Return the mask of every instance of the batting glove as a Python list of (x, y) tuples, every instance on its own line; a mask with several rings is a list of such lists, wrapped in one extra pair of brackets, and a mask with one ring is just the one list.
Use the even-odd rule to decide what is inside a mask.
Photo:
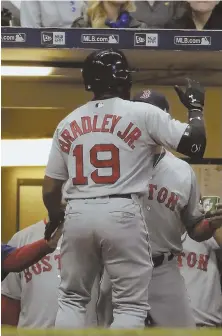
[(178, 86), (177, 85), (174, 87), (177, 94), (180, 100), (185, 107), (189, 110), (198, 110), (202, 112), (203, 110), (205, 98), (205, 91), (203, 87), (201, 87), (200, 83), (195, 81), (188, 78), (186, 80), (185, 92)]

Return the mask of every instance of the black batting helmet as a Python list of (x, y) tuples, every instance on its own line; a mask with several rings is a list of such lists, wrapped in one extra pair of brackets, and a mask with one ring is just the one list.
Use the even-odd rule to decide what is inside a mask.
[(86, 58), (83, 65), (82, 74), (86, 90), (88, 91), (92, 91), (95, 93), (113, 93), (111, 94), (129, 92), (132, 85), (132, 81), (131, 72), (127, 60), (125, 56), (121, 51), (112, 49), (106, 49), (93, 52)]

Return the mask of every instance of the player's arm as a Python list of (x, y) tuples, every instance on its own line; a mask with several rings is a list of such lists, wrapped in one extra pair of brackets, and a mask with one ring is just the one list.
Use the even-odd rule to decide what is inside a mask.
[[(222, 203), (218, 204), (217, 203), (216, 209), (215, 211), (211, 211), (205, 214), (206, 218), (208, 218), (208, 221), (211, 221), (211, 226), (215, 227), (214, 228), (213, 238), (214, 238), (220, 249), (221, 248), (222, 250)], [(217, 249), (215, 246), (212, 246), (212, 248)]]
[[(12, 250), (4, 256), (2, 262), (2, 266), (3, 274), (7, 275), (8, 273), (13, 272), (20, 272), (37, 262), (43, 257), (48, 254), (53, 252), (57, 245), (58, 241), (61, 236), (62, 232), (62, 227), (60, 227), (49, 241), (42, 239), (36, 242), (17, 248), (12, 248)], [(5, 246), (6, 245), (2, 244), (2, 250), (4, 255)]]
[(221, 238), (222, 217), (222, 205), (221, 205), (214, 211), (210, 211), (205, 214), (205, 219), (200, 222), (197, 226), (195, 230), (195, 235), (199, 236), (204, 238), (201, 241), (210, 239), (213, 236), (218, 244), (219, 245), (221, 246), (222, 239)]
[(43, 201), (48, 211), (50, 220), (55, 217), (60, 213), (60, 208), (62, 196), (62, 187), (64, 183), (68, 178), (68, 173), (67, 168), (59, 142), (58, 135), (58, 131), (56, 130), (53, 137), (53, 141), (46, 169), (45, 174), (43, 185)]
[(21, 307), (20, 306), (20, 300), (16, 300), (11, 298), (4, 295), (1, 295), (1, 321), (2, 325), (17, 326), (18, 324)]
[(14, 251), (15, 251), (16, 248), (11, 246), (7, 244), (1, 244), (1, 281), (3, 281), (8, 274), (7, 270), (5, 270), (4, 265), (4, 263), (7, 257)]
[[(218, 211), (214, 218), (208, 219), (209, 218), (204, 219), (198, 223), (192, 231), (188, 232), (189, 236), (194, 240), (201, 242), (209, 239), (213, 236), (219, 245), (222, 246), (221, 232), (222, 218), (222, 211)], [(220, 228), (217, 227), (220, 226)]]
[(206, 146), (206, 134), (203, 115), (204, 100), (205, 98), (204, 90), (201, 88), (200, 84), (190, 80), (187, 80), (186, 92), (183, 92), (180, 88), (175, 87), (181, 101), (188, 110), (188, 123), (182, 123), (179, 121), (171, 118), (170, 115), (155, 107), (153, 107), (153, 112), (151, 117), (147, 113), (147, 128), (151, 136), (156, 143), (167, 147), (190, 157), (201, 158), (204, 154)]
[[(21, 298), (22, 288), (21, 281), (21, 277), (19, 273), (9, 273), (2, 283), (1, 290), (1, 321), (2, 325), (18, 326), (18, 324), (21, 306), (20, 304)], [(21, 232), (17, 232), (8, 243), (8, 246), (12, 246), (15, 248), (20, 246), (20, 244), (24, 244), (25, 240), (23, 240), (24, 236)]]
[[(189, 236), (195, 241), (200, 242), (207, 240), (211, 238), (215, 232), (216, 228), (218, 228), (219, 222), (222, 218), (222, 216), (220, 220), (220, 212), (214, 213), (214, 217), (210, 218), (213, 213), (206, 215), (200, 203), (200, 193), (199, 188), (196, 177), (191, 167), (190, 166), (191, 178), (190, 182), (191, 184), (189, 199), (187, 206), (181, 211), (181, 219), (186, 229)], [(222, 211), (220, 209), (221, 213), (222, 215)]]
[(45, 238), (48, 240), (56, 228), (60, 225), (64, 218), (64, 212), (61, 208), (62, 191), (62, 187), (64, 183), (68, 178), (68, 173), (66, 164), (60, 146), (58, 136), (58, 129), (54, 133), (52, 145), (45, 174), (43, 185), (43, 201), (48, 212), (49, 219), (49, 223), (46, 227), (46, 231)]
[(175, 85), (175, 90), (177, 93), (179, 98), (182, 103), (188, 110), (188, 126), (180, 140), (177, 149), (179, 153), (187, 155), (191, 157), (203, 157), (205, 151), (206, 145), (206, 134), (204, 120), (203, 115), (203, 111), (205, 99), (205, 90), (201, 87), (199, 83), (189, 79), (187, 79), (187, 84), (185, 92), (179, 87)]

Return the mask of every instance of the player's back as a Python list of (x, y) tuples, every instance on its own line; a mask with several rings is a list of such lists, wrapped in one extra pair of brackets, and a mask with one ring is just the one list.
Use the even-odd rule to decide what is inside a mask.
[(189, 202), (192, 179), (191, 180), (192, 169), (187, 163), (177, 158), (169, 152), (166, 152), (165, 156), (162, 158), (154, 169), (152, 176), (146, 176), (149, 180), (148, 193), (144, 198), (144, 204), (146, 220), (148, 224), (152, 250), (153, 254), (157, 254), (161, 252), (166, 252), (170, 251), (174, 252), (178, 252), (182, 249), (181, 240), (181, 234), (185, 231), (181, 217), (182, 209), (186, 208)]
[[(116, 98), (112, 98), (99, 101), (92, 101), (74, 111), (61, 122), (57, 129), (58, 140), (62, 151), (62, 155), (68, 167), (68, 174), (69, 182), (67, 185), (67, 197), (82, 198), (86, 198), (104, 196), (113, 194), (140, 193), (146, 190), (147, 173), (152, 167), (152, 157), (156, 144), (146, 129), (150, 128), (151, 130), (157, 126), (152, 124), (153, 120), (152, 115), (157, 108), (148, 104), (132, 102)], [(50, 174), (49, 166), (46, 171), (47, 176), (56, 177)], [(158, 109), (160, 113), (166, 114)]]
[(178, 263), (180, 270), (185, 282), (188, 293), (191, 299), (191, 304), (196, 322), (197, 323), (212, 326), (222, 324), (222, 302), (219, 271), (217, 265), (216, 256), (215, 251), (221, 249), (213, 237), (208, 240), (199, 243), (193, 240), (185, 233), (182, 238), (183, 242), (183, 251), (178, 258)]

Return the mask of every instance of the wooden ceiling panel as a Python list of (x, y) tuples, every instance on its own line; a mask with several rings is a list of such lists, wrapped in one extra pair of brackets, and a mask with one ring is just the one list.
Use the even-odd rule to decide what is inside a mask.
[(21, 80), (13, 80), (12, 78), (2, 79), (2, 107), (59, 107), (66, 108), (69, 110), (71, 110), (82, 104), (86, 101), (87, 93), (83, 89), (83, 87), (78, 86), (68, 83), (62, 83), (51, 81), (52, 82), (39, 81), (35, 81), (31, 79)]
[[(58, 123), (68, 114), (79, 106), (91, 99), (92, 95), (86, 92), (83, 86), (77, 85), (72, 83), (49, 81), (44, 80), (24, 79), (3, 78), (2, 83), (2, 139), (40, 138), (51, 137)], [(222, 129), (222, 88), (206, 88), (206, 109), (205, 107), (207, 131), (210, 135), (208, 138), (208, 146), (207, 155), (213, 157), (221, 157), (222, 139), (221, 141)], [(187, 117), (187, 112), (178, 99), (172, 87), (151, 87), (165, 94), (169, 101), (172, 115), (177, 119), (185, 122)], [(141, 84), (133, 87), (132, 95), (139, 90), (150, 86)]]

